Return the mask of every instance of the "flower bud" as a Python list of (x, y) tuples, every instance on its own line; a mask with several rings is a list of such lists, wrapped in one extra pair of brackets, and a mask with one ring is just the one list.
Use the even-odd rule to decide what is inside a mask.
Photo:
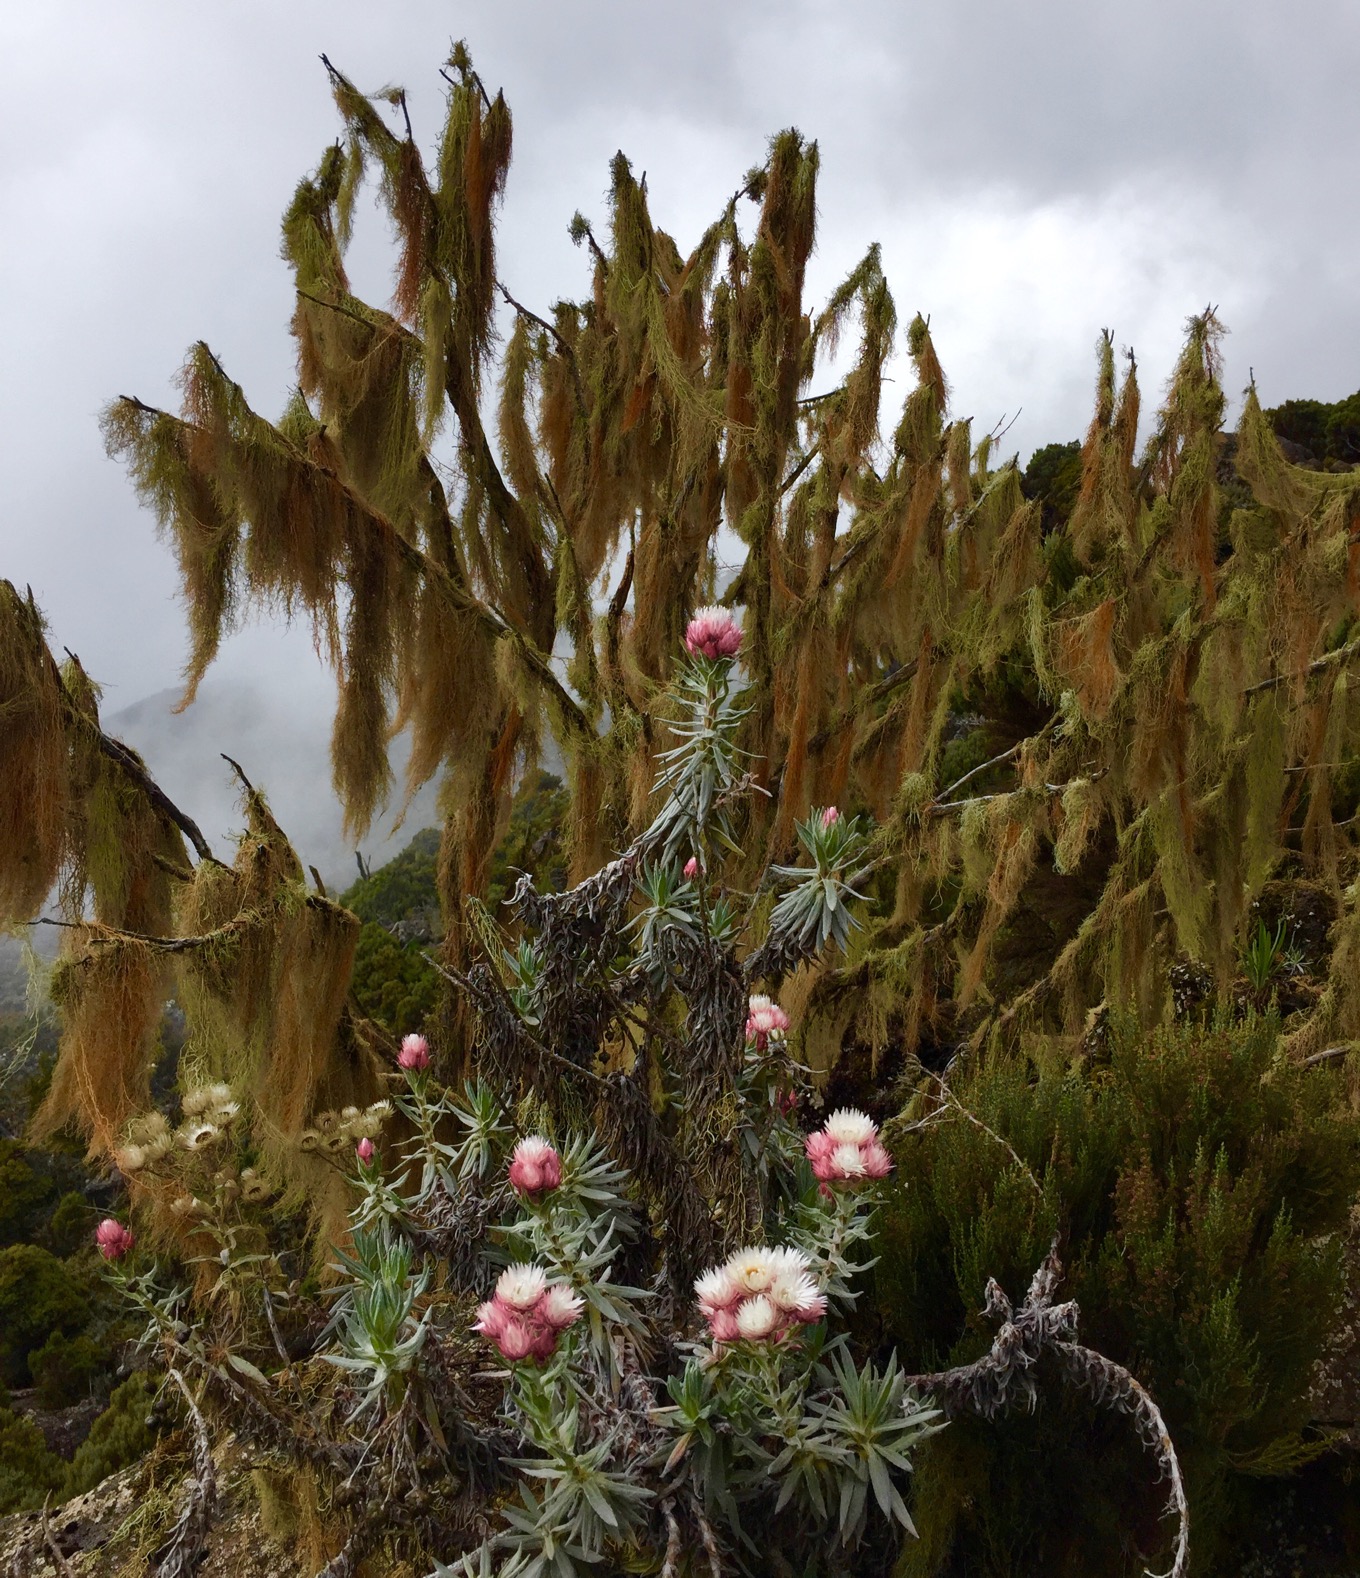
[(734, 615), (728, 610), (712, 606), (698, 609), (687, 625), (684, 639), (687, 650), (693, 655), (701, 654), (712, 660), (734, 657), (740, 649), (742, 634)]
[(133, 1246), (135, 1236), (114, 1218), (106, 1218), (99, 1223), (95, 1235), (96, 1244), (103, 1257), (110, 1261), (121, 1259)]
[(409, 1034), (403, 1038), (398, 1060), (399, 1066), (409, 1073), (420, 1072), (429, 1068), (431, 1060), (428, 1045), (425, 1036), (417, 1034)]
[(522, 1195), (534, 1196), (558, 1188), (562, 1180), (562, 1168), (559, 1153), (543, 1136), (529, 1136), (518, 1143), (513, 1154), (508, 1175), (512, 1187)]
[(840, 820), (840, 814), (838, 808), (833, 805), (826, 807), (821, 816), (821, 825), (824, 830), (829, 828)]
[(375, 1153), (375, 1148), (372, 1142), (367, 1136), (357, 1143), (356, 1152), (361, 1165), (366, 1168), (372, 1163)]

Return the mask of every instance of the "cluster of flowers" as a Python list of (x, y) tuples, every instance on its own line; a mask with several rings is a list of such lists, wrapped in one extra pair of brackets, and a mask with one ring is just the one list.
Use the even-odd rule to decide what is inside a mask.
[(698, 1302), (715, 1343), (729, 1343), (741, 1340), (756, 1342), (776, 1340), (793, 1327), (814, 1323), (826, 1313), (826, 1300), (811, 1275), (809, 1258), (796, 1248), (751, 1248), (738, 1251), (722, 1265), (706, 1272), (694, 1283)]
[(693, 655), (701, 654), (712, 660), (735, 657), (741, 647), (742, 635), (738, 622), (729, 610), (711, 606), (698, 609), (687, 625), (684, 639), (687, 650)]
[(173, 1131), (164, 1113), (153, 1111), (138, 1118), (129, 1127), (126, 1144), (115, 1153), (115, 1162), (123, 1175), (131, 1175), (161, 1160), (173, 1150), (194, 1152), (206, 1149), (221, 1140), (239, 1115), (240, 1108), (229, 1085), (218, 1083), (193, 1089), (186, 1093), (182, 1102), (183, 1122)]
[(758, 994), (750, 996), (748, 1003), (748, 1015), (745, 1028), (746, 1040), (762, 1053), (768, 1050), (769, 1045), (783, 1042), (790, 1023), (787, 1013), (767, 996)]
[(541, 1362), (552, 1356), (562, 1333), (580, 1318), (584, 1301), (563, 1282), (549, 1283), (543, 1270), (535, 1265), (515, 1264), (501, 1274), (492, 1299), (479, 1306), (474, 1329), (493, 1341), (504, 1359), (515, 1361), (530, 1359)]
[(832, 1183), (850, 1183), (885, 1178), (892, 1169), (891, 1158), (879, 1138), (877, 1126), (863, 1113), (851, 1107), (833, 1112), (821, 1129), (807, 1136), (805, 1149), (814, 1176), (824, 1185)]
[(308, 1128), (303, 1130), (297, 1142), (303, 1151), (321, 1150), (337, 1155), (358, 1142), (376, 1136), (391, 1115), (392, 1107), (388, 1100), (380, 1100), (362, 1109), (350, 1105), (337, 1112), (329, 1111), (317, 1114)]

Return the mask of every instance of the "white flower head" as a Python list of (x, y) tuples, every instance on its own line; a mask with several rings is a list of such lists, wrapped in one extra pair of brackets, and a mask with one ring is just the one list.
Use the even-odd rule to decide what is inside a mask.
[(770, 1299), (762, 1294), (746, 1300), (737, 1311), (736, 1318), (739, 1333), (742, 1338), (752, 1341), (761, 1341), (771, 1336), (781, 1324), (778, 1310)]
[(547, 1324), (557, 1330), (563, 1330), (579, 1319), (584, 1307), (584, 1300), (565, 1283), (555, 1283), (548, 1287), (538, 1307), (538, 1314)]
[(520, 1263), (509, 1266), (501, 1275), (496, 1286), (495, 1296), (501, 1303), (518, 1311), (526, 1311), (536, 1306), (546, 1290), (547, 1280), (545, 1273), (539, 1266)]
[(803, 1251), (791, 1246), (782, 1246), (767, 1251), (774, 1276), (779, 1277), (795, 1276), (808, 1273), (811, 1268), (810, 1258)]
[(768, 1297), (778, 1310), (790, 1314), (813, 1307), (818, 1293), (816, 1282), (807, 1272), (792, 1274), (783, 1274), (776, 1277), (770, 1288)]
[(224, 1106), (233, 1101), (233, 1091), (230, 1084), (220, 1082), (207, 1087), (206, 1092), (208, 1100), (208, 1105), (218, 1107)]
[(115, 1153), (115, 1162), (121, 1172), (126, 1175), (138, 1171), (145, 1166), (148, 1159), (144, 1148), (136, 1144), (129, 1144), (121, 1150)]
[(178, 1136), (179, 1142), (183, 1149), (192, 1152), (205, 1148), (217, 1138), (219, 1131), (215, 1125), (209, 1122), (187, 1124), (182, 1127)]
[(694, 1285), (696, 1297), (703, 1310), (726, 1309), (742, 1296), (743, 1288), (726, 1265), (710, 1269), (697, 1279)]
[(865, 1163), (859, 1146), (852, 1143), (843, 1143), (838, 1145), (831, 1158), (831, 1163), (836, 1175), (845, 1180), (861, 1178), (866, 1175)]
[(728, 1259), (724, 1269), (745, 1294), (761, 1294), (768, 1288), (775, 1274), (776, 1265), (773, 1259), (774, 1251), (761, 1247), (754, 1247), (738, 1251)]
[(868, 1143), (877, 1137), (877, 1127), (863, 1112), (853, 1108), (844, 1108), (836, 1111), (829, 1117), (824, 1126), (826, 1133), (839, 1144), (859, 1145)]
[(181, 1103), (182, 1111), (185, 1117), (195, 1117), (205, 1111), (211, 1103), (211, 1097), (207, 1088), (199, 1087), (186, 1092)]

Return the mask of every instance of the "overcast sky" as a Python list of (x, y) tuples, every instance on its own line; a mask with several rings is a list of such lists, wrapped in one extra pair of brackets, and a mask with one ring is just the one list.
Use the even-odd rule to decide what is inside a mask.
[[(105, 687), (109, 715), (174, 685), (187, 649), (171, 560), (97, 433), (98, 410), (118, 392), (172, 404), (174, 375), (191, 341), (206, 339), (262, 412), (277, 415), (292, 380), (289, 276), (278, 255), (278, 219), (294, 187), (337, 131), (321, 51), (364, 88), (402, 82), (427, 148), (439, 129), (444, 89), (437, 72), (452, 38), (465, 37), (487, 83), (504, 87), (515, 119), (515, 154), (501, 229), (500, 272), (518, 298), (539, 309), (586, 288), (585, 262), (565, 234), (573, 210), (602, 216), (609, 158), (620, 147), (647, 174), (655, 220), (690, 245), (779, 128), (794, 124), (821, 144), (820, 229), (811, 285), (818, 296), (879, 239), (901, 317), (926, 312), (961, 414), (985, 426), (1024, 407), (1006, 442), (1025, 458), (1037, 444), (1081, 435), (1089, 416), (1096, 334), (1106, 326), (1137, 351), (1150, 408), (1173, 361), (1185, 316), (1213, 301), (1230, 328), (1227, 387), (1236, 393), (1253, 367), (1264, 400), (1341, 397), (1360, 387), (1360, 203), (1360, 0), (1125, 0), (970, 0), (807, 3), (487, 0), (271, 0), (6, 0), (0, 12), (0, 442), (0, 575), (35, 588), (58, 644), (73, 647)], [(289, 768), (260, 761), (260, 777), (287, 779), (285, 825), (326, 794), (329, 687), (301, 633), (256, 626), (230, 641), (204, 702), (250, 694), (249, 742), (263, 758), (274, 740), (289, 740)], [(226, 823), (227, 794), (205, 739), (177, 723), (175, 786), (212, 801), (207, 827)], [(357, 282), (383, 297), (373, 226)], [(324, 866), (338, 834), (315, 832)]]

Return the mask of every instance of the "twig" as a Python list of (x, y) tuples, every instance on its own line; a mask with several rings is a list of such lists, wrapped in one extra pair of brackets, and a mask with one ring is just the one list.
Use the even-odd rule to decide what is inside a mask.
[(41, 1523), (44, 1542), (54, 1559), (61, 1578), (76, 1578), (75, 1573), (59, 1546), (51, 1529), (49, 1518), (49, 1506), (51, 1499), (51, 1491), (45, 1499), (41, 1512)]
[(1248, 696), (1272, 689), (1294, 680), (1305, 678), (1321, 671), (1334, 663), (1342, 662), (1360, 653), (1360, 641), (1354, 641), (1345, 646), (1325, 654), (1294, 674), (1277, 675), (1247, 687), (1242, 694)]
[(936, 798), (937, 802), (944, 801), (970, 780), (994, 766), (1000, 765), (1018, 754), (1026, 742), (1020, 741), (1005, 751), (974, 767), (944, 789), (940, 793)]
[(240, 780), (248, 795), (254, 796), (257, 792), (241, 767), (236, 761), (225, 753), (220, 753), (221, 759), (228, 763)]
[(1303, 1059), (1301, 1066), (1307, 1068), (1335, 1058), (1346, 1056), (1352, 1049), (1352, 1044), (1345, 1044), (1324, 1049), (1309, 1055)]
[(203, 1548), (216, 1499), (217, 1489), (209, 1435), (201, 1412), (186, 1382), (178, 1370), (171, 1365), (167, 1373), (181, 1391), (188, 1409), (194, 1437), (194, 1468), (185, 1502), (156, 1569), (160, 1578), (189, 1578), (196, 1568)]
[(268, 1286), (262, 1283), (261, 1289), (266, 1317), (275, 1348), (285, 1367), (290, 1365), (291, 1361), (281, 1335)]

